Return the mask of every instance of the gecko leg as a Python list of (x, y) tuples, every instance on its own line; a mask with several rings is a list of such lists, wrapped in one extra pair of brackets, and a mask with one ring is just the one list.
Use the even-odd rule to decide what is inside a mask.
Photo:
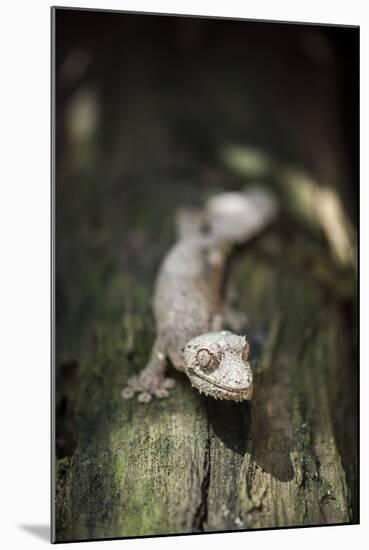
[(216, 332), (223, 330), (228, 329), (238, 334), (244, 330), (248, 323), (248, 319), (246, 315), (242, 312), (235, 309), (229, 306), (225, 306), (221, 313), (217, 313), (213, 318), (211, 324), (211, 330)]
[(139, 375), (133, 376), (128, 379), (126, 387), (122, 390), (121, 395), (123, 399), (129, 399), (138, 393), (138, 401), (143, 402), (149, 402), (153, 396), (160, 398), (168, 397), (170, 388), (174, 387), (176, 381), (165, 376), (166, 357), (163, 351), (166, 347), (162, 345), (162, 340), (157, 337), (153, 346), (148, 364)]
[(235, 304), (237, 303), (235, 289), (231, 287), (232, 288), (227, 290), (225, 303), (222, 309), (213, 317), (211, 325), (211, 330), (216, 331), (220, 331), (224, 329), (229, 329), (238, 334), (244, 330), (248, 324), (248, 318), (245, 313), (236, 308)]
[(231, 284), (229, 284), (226, 290), (225, 302), (223, 310), (224, 324), (228, 327), (234, 332), (239, 333), (247, 327), (249, 323), (247, 315), (242, 311), (237, 308), (238, 300), (238, 293), (235, 287)]
[(224, 318), (224, 325), (229, 328), (234, 332), (238, 334), (243, 331), (248, 324), (248, 319), (246, 314), (238, 310), (231, 306), (226, 305), (223, 312)]

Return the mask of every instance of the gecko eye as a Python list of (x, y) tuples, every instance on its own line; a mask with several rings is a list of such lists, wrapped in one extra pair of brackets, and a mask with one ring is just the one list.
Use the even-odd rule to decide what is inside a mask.
[(196, 357), (200, 367), (203, 369), (207, 369), (211, 364), (212, 360), (212, 355), (207, 349), (203, 348), (198, 351)]
[(242, 360), (245, 362), (247, 362), (249, 354), (250, 348), (249, 344), (246, 341), (246, 343), (242, 350)]

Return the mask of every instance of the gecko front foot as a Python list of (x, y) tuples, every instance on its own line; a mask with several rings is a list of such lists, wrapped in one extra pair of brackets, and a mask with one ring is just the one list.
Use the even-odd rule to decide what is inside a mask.
[(143, 371), (140, 375), (129, 378), (127, 382), (127, 386), (122, 390), (121, 395), (124, 400), (131, 399), (136, 394), (138, 394), (137, 398), (139, 402), (144, 403), (151, 401), (152, 397), (155, 397), (161, 399), (169, 396), (169, 390), (174, 387), (175, 383), (174, 379), (162, 376), (159, 376), (155, 373)]

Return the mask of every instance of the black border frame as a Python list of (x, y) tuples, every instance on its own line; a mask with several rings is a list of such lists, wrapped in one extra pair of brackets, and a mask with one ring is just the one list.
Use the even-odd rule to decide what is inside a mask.
[[(50, 461), (51, 481), (50, 494), (51, 499), (50, 514), (50, 543), (55, 544), (64, 544), (82, 542), (96, 542), (105, 541), (176, 537), (236, 533), (332, 527), (340, 527), (360, 524), (360, 45), (360, 25), (310, 22), (311, 21), (291, 21), (247, 18), (224, 16), (139, 11), (102, 8), (94, 8), (58, 6), (50, 6), (50, 13), (50, 114), (50, 143), (51, 213), (50, 270), (51, 274), (50, 297), (51, 304), (50, 319), (51, 323), (50, 330), (51, 388), (50, 412), (51, 422), (50, 445)], [(110, 537), (94, 539), (75, 539), (59, 541), (55, 541), (55, 507), (56, 499), (55, 466), (56, 461), (55, 448), (55, 354), (55, 259), (56, 239), (55, 231), (56, 165), (55, 150), (56, 130), (56, 11), (68, 11), (97, 12), (133, 15), (144, 15), (200, 19), (229, 20), (260, 23), (295, 25), (320, 26), (357, 29), (359, 45), (358, 53), (357, 98), (357, 170), (359, 179), (358, 183), (356, 207), (357, 221), (357, 282), (356, 286), (357, 298), (356, 314), (357, 332), (356, 336), (357, 354), (357, 416), (357, 454), (356, 458), (357, 476), (357, 521), (340, 523), (303, 525), (249, 529), (218, 530), (214, 531), (144, 535), (120, 537)]]

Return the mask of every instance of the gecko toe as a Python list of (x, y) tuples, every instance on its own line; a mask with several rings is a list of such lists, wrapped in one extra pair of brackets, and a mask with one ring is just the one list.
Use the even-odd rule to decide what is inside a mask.
[(139, 394), (137, 399), (138, 399), (139, 402), (144, 403), (148, 403), (152, 398), (151, 394), (147, 392), (143, 392)]
[(134, 395), (134, 390), (130, 387), (126, 387), (121, 391), (121, 395), (122, 399), (126, 400), (131, 399)]
[(171, 378), (165, 378), (164, 382), (163, 383), (164, 388), (168, 389), (172, 389), (175, 385), (175, 380)]
[(133, 389), (133, 391), (139, 391), (140, 389), (140, 381), (138, 376), (135, 375), (128, 378), (127, 382), (127, 386)]
[(164, 388), (160, 388), (155, 391), (155, 396), (160, 399), (165, 398), (169, 396), (169, 392)]

